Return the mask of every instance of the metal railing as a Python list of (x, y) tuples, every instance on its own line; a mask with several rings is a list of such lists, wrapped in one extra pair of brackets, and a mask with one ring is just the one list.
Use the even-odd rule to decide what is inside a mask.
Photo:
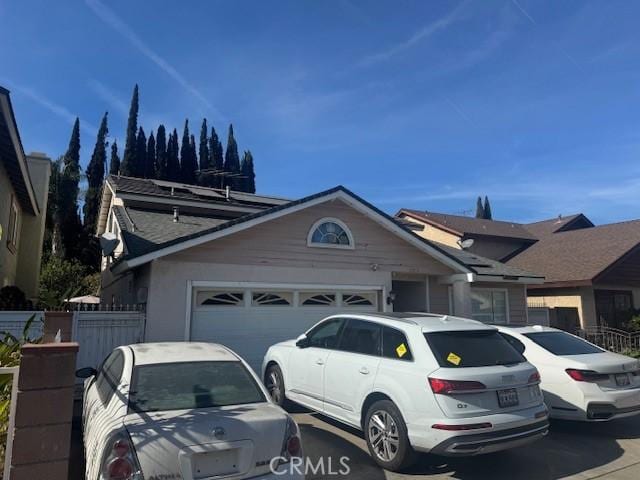
[(588, 341), (608, 350), (615, 352), (621, 352), (627, 350), (640, 350), (640, 332), (630, 332), (618, 329), (607, 327), (600, 327), (589, 327), (578, 332), (579, 335)]

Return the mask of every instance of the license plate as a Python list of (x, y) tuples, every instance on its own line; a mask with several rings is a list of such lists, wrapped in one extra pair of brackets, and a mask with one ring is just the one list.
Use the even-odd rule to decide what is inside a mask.
[(192, 475), (194, 480), (209, 478), (215, 476), (225, 476), (239, 473), (239, 462), (238, 449), (231, 449), (212, 452), (196, 454), (192, 458)]
[(497, 393), (499, 405), (502, 408), (510, 407), (518, 405), (519, 403), (518, 393), (516, 389), (507, 389), (503, 390), (498, 390)]
[(630, 385), (630, 380), (628, 374), (624, 373), (626, 374), (616, 374), (615, 377), (616, 385), (619, 386), (626, 386)]

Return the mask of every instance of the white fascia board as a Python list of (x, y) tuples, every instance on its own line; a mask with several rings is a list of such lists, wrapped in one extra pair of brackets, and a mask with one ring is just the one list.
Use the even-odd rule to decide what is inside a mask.
[(248, 221), (242, 222), (221, 230), (195, 238), (122, 262), (115, 267), (117, 271), (135, 267), (161, 257), (175, 253), (229, 235), (251, 228), (256, 225), (270, 221), (331, 200), (341, 200), (373, 220), (385, 228), (434, 258), (455, 270), (460, 272), (469, 273), (468, 269), (454, 260), (403, 229), (393, 222), (378, 214), (343, 191), (339, 190), (326, 195), (267, 214)]

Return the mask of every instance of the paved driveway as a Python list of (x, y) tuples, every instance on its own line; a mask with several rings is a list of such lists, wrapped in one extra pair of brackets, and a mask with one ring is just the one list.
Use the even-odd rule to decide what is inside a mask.
[[(340, 457), (347, 456), (351, 459), (349, 479), (377, 480), (382, 479), (443, 479), (447, 478), (464, 479), (518, 480), (525, 479), (539, 480), (560, 478), (640, 480), (640, 416), (606, 423), (592, 424), (553, 422), (549, 435), (536, 443), (514, 450), (464, 459), (436, 459), (426, 456), (407, 474), (400, 475), (380, 470), (369, 457), (365, 443), (360, 433), (320, 415), (307, 413), (293, 413), (301, 428), (305, 452), (314, 464), (320, 456), (331, 457), (333, 472), (340, 470)], [(320, 472), (308, 475), (307, 479), (340, 478), (325, 470), (324, 475)]]

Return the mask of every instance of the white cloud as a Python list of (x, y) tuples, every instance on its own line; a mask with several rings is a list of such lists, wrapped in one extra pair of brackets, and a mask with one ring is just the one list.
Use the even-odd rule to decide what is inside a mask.
[(109, 26), (119, 33), (146, 57), (158, 66), (158, 67), (200, 101), (212, 112), (214, 116), (221, 120), (225, 120), (225, 116), (192, 84), (181, 74), (177, 70), (174, 66), (148, 46), (127, 24), (108, 7), (98, 0), (85, 0), (87, 4), (96, 15)]
[(468, 6), (466, 1), (458, 5), (453, 11), (431, 23), (424, 26), (420, 29), (412, 34), (409, 38), (386, 49), (377, 53), (368, 55), (363, 58), (358, 62), (358, 66), (364, 67), (368, 67), (378, 63), (384, 62), (409, 49), (418, 43), (445, 29), (458, 20), (461, 13)]
[[(37, 91), (29, 87), (25, 86), (17, 85), (3, 78), (3, 83), (10, 86), (10, 89), (26, 97), (63, 119), (70, 124), (73, 124), (78, 116), (70, 111), (62, 105), (56, 103), (49, 98)], [(80, 119), (80, 127), (82, 131), (91, 136), (95, 136), (98, 129), (98, 127), (90, 123)]]

